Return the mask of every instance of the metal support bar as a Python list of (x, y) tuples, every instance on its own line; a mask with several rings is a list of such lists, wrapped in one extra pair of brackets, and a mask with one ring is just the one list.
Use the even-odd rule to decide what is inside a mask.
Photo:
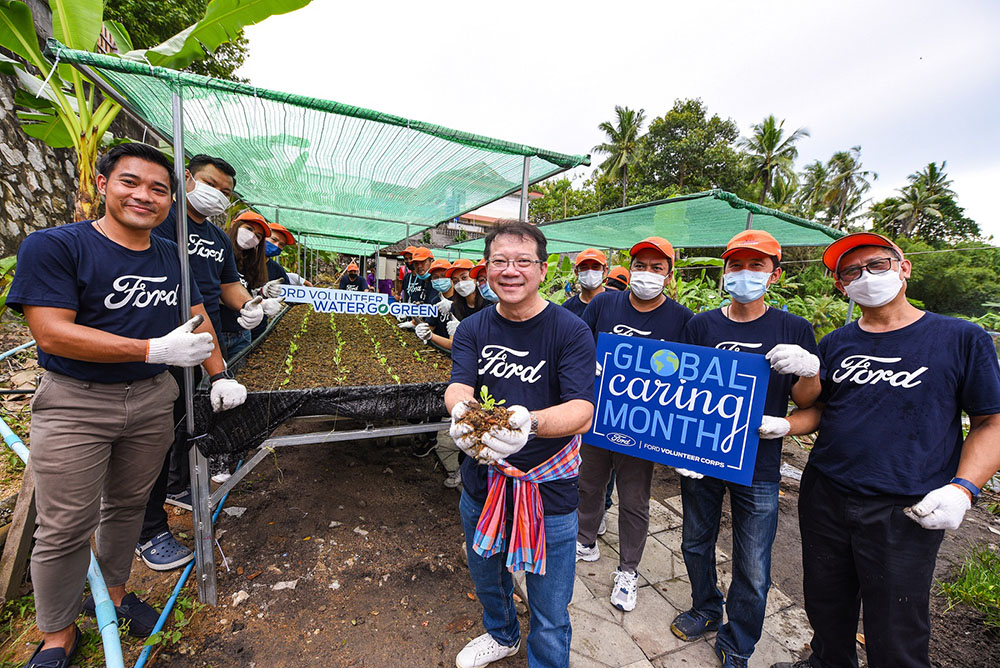
[(753, 212), (748, 210), (747, 214), (747, 218), (745, 230), (749, 230), (753, 229)]
[[(312, 213), (329, 216), (336, 216), (387, 223), (403, 225), (409, 225), (410, 223), (406, 221), (353, 214), (330, 211), (280, 205), (280, 209), (308, 213)], [(246, 202), (246, 205), (254, 207), (264, 207), (279, 208), (279, 205), (271, 203), (253, 202)]]
[(523, 164), (522, 185), (521, 190), (520, 205), (519, 220), (526, 223), (528, 212), (528, 193), (530, 174), (530, 156), (525, 156)]
[(855, 303), (853, 299), (850, 299), (849, 302), (845, 324), (845, 325), (850, 324), (852, 320), (855, 307)]
[(85, 76), (105, 95), (121, 106), (123, 110), (130, 117), (145, 128), (158, 139), (167, 145), (173, 143), (163, 133), (158, 130), (138, 113), (124, 97), (120, 93), (107, 83), (105, 79), (96, 73), (88, 66), (80, 64), (73, 64), (73, 66)]

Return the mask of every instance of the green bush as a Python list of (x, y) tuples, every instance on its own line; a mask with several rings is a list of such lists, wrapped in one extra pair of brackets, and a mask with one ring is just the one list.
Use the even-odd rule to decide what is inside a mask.
[(941, 582), (940, 586), (943, 592), (948, 598), (951, 606), (961, 603), (973, 607), (985, 616), (984, 624), (996, 632), (1000, 632), (1000, 549), (985, 545), (972, 546), (971, 552), (959, 569), (956, 579), (951, 583)]

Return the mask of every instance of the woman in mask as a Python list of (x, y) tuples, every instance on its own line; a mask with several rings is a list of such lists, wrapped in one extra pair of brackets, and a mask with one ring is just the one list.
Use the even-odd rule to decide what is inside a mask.
[[(601, 557), (596, 540), (605, 512), (606, 489), (614, 469), (620, 502), (619, 515), (620, 558), (610, 599), (612, 605), (624, 611), (635, 609), (637, 593), (637, 568), (643, 553), (649, 526), (649, 504), (653, 462), (584, 444), (580, 451), (582, 462), (579, 473), (579, 491), (577, 560), (596, 561)], [(686, 323), (693, 316), (690, 310), (665, 296), (663, 289), (672, 276), (674, 249), (667, 239), (650, 237), (631, 247), (630, 289), (624, 292), (608, 291), (595, 296), (584, 312), (583, 319), (596, 337), (601, 332), (678, 342), (682, 342)], [(599, 358), (596, 373), (602, 371)]]
[(584, 311), (592, 299), (605, 290), (604, 282), (608, 274), (607, 259), (603, 252), (593, 248), (588, 248), (577, 255), (574, 265), (574, 271), (581, 289), (581, 294), (570, 297), (562, 305), (581, 318)]
[[(252, 211), (244, 211), (233, 220), (226, 231), (231, 240), (237, 269), (242, 283), (249, 292), (261, 289), (268, 281), (267, 259), (265, 243), (272, 234), (272, 230), (261, 215)], [(226, 306), (222, 306), (222, 328), (221, 337), (229, 360), (251, 344), (251, 333), (237, 322), (240, 313)]]
[(499, 298), (489, 285), (486, 278), (486, 266), (485, 261), (480, 261), (470, 272), (470, 277), (476, 281), (478, 291), (488, 305), (497, 303)]
[(454, 290), (451, 279), (447, 277), (447, 271), (453, 266), (447, 259), (436, 259), (431, 264), (429, 268), (431, 287), (439, 294), (440, 298), (434, 305), (438, 307), (439, 316), (435, 318), (426, 318), (415, 326), (415, 331), (418, 337), (425, 343), (432, 343), (450, 350), (451, 346), (451, 335), (448, 328), (451, 318), (451, 310), (453, 306)]

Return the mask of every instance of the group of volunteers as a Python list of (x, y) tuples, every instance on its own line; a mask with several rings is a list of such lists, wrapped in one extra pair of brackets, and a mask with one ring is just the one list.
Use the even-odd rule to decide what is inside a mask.
[[(586, 444), (593, 414), (595, 378), (603, 373), (594, 345), (600, 333), (635, 336), (764, 355), (771, 367), (752, 485), (739, 485), (680, 468), (683, 513), (682, 550), (691, 589), (691, 607), (663, 626), (683, 641), (695, 641), (715, 631), (714, 650), (723, 667), (745, 667), (762, 634), (777, 525), (782, 437), (819, 431), (799, 488), (805, 608), (813, 631), (809, 660), (775, 664), (774, 668), (844, 668), (857, 665), (856, 636), (862, 603), (868, 666), (929, 666), (929, 594), (938, 549), (946, 529), (957, 529), (981, 488), (1000, 467), (1000, 368), (990, 335), (972, 323), (919, 310), (905, 299), (911, 264), (892, 240), (866, 231), (841, 237), (826, 249), (822, 259), (836, 287), (860, 307), (861, 317), (816, 342), (809, 322), (768, 304), (768, 288), (781, 277), (781, 246), (766, 231), (748, 230), (734, 236), (724, 253), (723, 285), (731, 300), (724, 307), (695, 314), (663, 293), (672, 280), (675, 252), (668, 240), (650, 236), (630, 248), (631, 264), (612, 281), (605, 255), (592, 248), (576, 257), (576, 275), (583, 291), (563, 308), (544, 300), (538, 290), (547, 270), (546, 239), (536, 226), (515, 222), (496, 227), (485, 239), (485, 277), (499, 302), (461, 321), (452, 337), (453, 372), (444, 398), (452, 416), (450, 434), (467, 456), (462, 465), (460, 511), (472, 577), (486, 630), (455, 657), (458, 668), (477, 668), (518, 653), (522, 637), (513, 597), (512, 571), (524, 570), (530, 618), (526, 655), (532, 668), (568, 667), (572, 633), (568, 608), (574, 590), (575, 561), (599, 559), (598, 545), (613, 476), (619, 492), (619, 552), (610, 604), (626, 612), (636, 609), (639, 566), (648, 531), (652, 462)], [(483, 385), (511, 411), (508, 424), (491, 428), (477, 442), (463, 417)], [(725, 597), (719, 588), (716, 553), (724, 495), (729, 491), (733, 531), (732, 582)], [(963, 437), (962, 412), (971, 419), (968, 435)]]

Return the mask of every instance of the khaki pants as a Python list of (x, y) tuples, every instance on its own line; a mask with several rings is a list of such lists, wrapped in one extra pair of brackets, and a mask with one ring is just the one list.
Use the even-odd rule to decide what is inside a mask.
[(43, 377), (33, 400), (30, 439), (32, 468), (34, 472), (37, 525), (31, 568), (39, 630), (52, 633), (71, 625), (79, 613), (89, 559), (90, 536), (95, 532), (99, 560), (107, 586), (123, 586), (127, 581), (148, 495), (173, 439), (173, 403), (179, 392), (176, 382), (166, 371), (152, 378), (128, 383), (103, 384), (85, 382), (48, 371)]

